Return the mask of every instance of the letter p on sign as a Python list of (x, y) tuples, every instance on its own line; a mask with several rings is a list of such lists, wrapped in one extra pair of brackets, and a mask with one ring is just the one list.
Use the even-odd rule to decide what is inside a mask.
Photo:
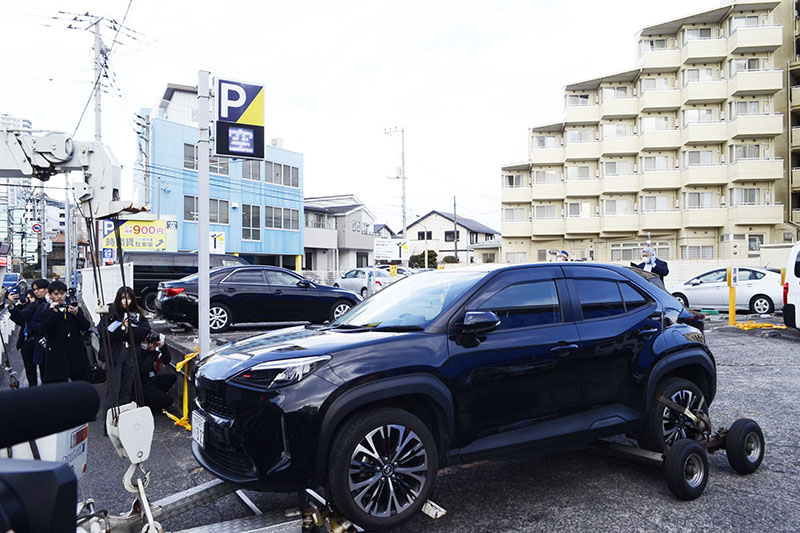
[(244, 89), (240, 85), (224, 82), (220, 82), (220, 92), (219, 96), (220, 100), (220, 120), (231, 120), (230, 113), (230, 107), (239, 108), (243, 107), (246, 101), (246, 94)]

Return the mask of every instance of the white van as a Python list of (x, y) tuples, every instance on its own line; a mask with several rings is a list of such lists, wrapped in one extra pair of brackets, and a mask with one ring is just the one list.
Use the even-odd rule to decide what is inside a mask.
[(784, 322), (788, 327), (795, 328), (800, 327), (800, 244), (796, 244), (790, 251), (786, 269), (784, 289), (784, 305), (783, 310)]

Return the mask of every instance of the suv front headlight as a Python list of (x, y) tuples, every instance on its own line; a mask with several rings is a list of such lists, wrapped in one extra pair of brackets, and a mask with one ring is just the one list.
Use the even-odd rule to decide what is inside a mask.
[(236, 375), (231, 381), (246, 386), (267, 389), (274, 389), (298, 382), (324, 364), (331, 358), (328, 354), (320, 356), (315, 356), (271, 361), (260, 363)]

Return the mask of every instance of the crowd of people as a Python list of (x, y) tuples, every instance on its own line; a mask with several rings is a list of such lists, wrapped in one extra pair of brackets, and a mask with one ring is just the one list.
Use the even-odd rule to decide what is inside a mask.
[[(169, 393), (177, 378), (174, 374), (161, 372), (172, 359), (163, 335), (152, 331), (144, 312), (137, 304), (134, 292), (130, 287), (120, 287), (108, 313), (102, 316), (98, 324), (93, 324), (65, 284), (59, 280), (35, 279), (30, 290), (21, 296), (15, 292), (7, 294), (9, 317), (19, 328), (16, 347), (21, 353), (28, 386), (57, 382), (76, 381), (106, 382), (106, 407), (125, 404), (134, 399), (156, 411), (169, 407), (173, 401)], [(100, 342), (98, 352), (92, 347), (91, 336), (96, 333), (100, 338), (107, 332), (108, 343)], [(135, 386), (137, 373), (142, 393), (138, 399)]]

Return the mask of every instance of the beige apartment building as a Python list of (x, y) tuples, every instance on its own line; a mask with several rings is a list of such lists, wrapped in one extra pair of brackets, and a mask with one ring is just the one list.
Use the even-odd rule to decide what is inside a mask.
[(762, 244), (795, 242), (800, 213), (800, 123), (800, 77), (800, 60), (794, 52), (797, 30), (795, 1), (744, 1), (640, 30), (637, 37), (638, 67), (632, 70), (569, 85), (565, 89), (565, 121), (529, 129), (528, 161), (502, 167), (502, 230), (504, 259), (509, 262), (542, 261), (550, 257), (548, 251), (565, 249), (575, 258), (609, 261), (638, 260), (642, 245), (650, 241), (660, 257), (672, 259), (736, 259), (756, 256)]

